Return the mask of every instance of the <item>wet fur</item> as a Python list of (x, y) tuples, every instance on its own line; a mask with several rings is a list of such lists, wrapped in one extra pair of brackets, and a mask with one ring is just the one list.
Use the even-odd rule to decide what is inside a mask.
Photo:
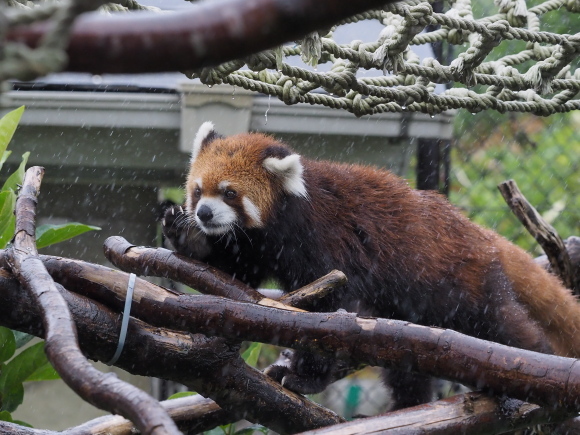
[[(179, 251), (207, 262), (254, 287), (268, 278), (276, 278), (285, 291), (295, 290), (336, 268), (348, 276), (348, 285), (317, 307), (316, 311), (333, 311), (340, 308), (366, 315), (404, 320), (425, 325), (448, 328), (480, 338), (540, 352), (580, 357), (580, 344), (575, 336), (580, 327), (580, 311), (576, 300), (558, 281), (535, 264), (529, 255), (496, 234), (470, 222), (441, 196), (432, 192), (413, 190), (402, 180), (390, 172), (370, 167), (300, 159), (307, 196), (286, 193), (281, 178), (263, 169), (263, 159), (270, 157), (282, 159), (294, 152), (270, 137), (258, 134), (245, 134), (227, 138), (214, 137), (199, 152), (193, 163), (187, 186), (189, 214), (193, 214), (196, 198), (192, 197), (193, 180), (202, 175), (204, 185), (215, 185), (222, 180), (237, 181), (240, 191), (249, 196), (262, 212), (261, 226), (253, 228), (240, 203), (232, 205), (240, 216), (239, 223), (227, 233), (219, 236), (207, 236), (190, 224), (187, 236), (179, 241), (175, 235), (168, 235)], [(331, 379), (332, 361), (297, 352), (289, 369), (272, 370), (272, 376), (284, 381), (285, 385), (301, 392), (322, 389)], [(410, 388), (425, 379), (411, 375), (397, 376), (396, 372), (387, 376), (395, 387), (396, 408), (430, 400), (430, 388)], [(205, 249), (195, 249), (200, 242)]]

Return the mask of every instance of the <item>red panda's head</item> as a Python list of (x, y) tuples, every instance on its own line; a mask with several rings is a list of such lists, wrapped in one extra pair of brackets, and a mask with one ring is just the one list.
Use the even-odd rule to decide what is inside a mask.
[(237, 226), (243, 228), (262, 228), (270, 216), (276, 201), (284, 194), (297, 196), (307, 199), (308, 196), (303, 178), (303, 167), (298, 154), (266, 135), (253, 133), (224, 137), (215, 132), (212, 122), (205, 122), (198, 131), (194, 141), (191, 159), (191, 165), (186, 185), (186, 207), (188, 215), (194, 218), (199, 228), (208, 235), (220, 235), (232, 230)]

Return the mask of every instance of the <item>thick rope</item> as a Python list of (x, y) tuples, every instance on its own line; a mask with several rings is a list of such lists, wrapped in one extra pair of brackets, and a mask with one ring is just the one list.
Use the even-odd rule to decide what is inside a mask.
[[(580, 73), (570, 66), (580, 54), (580, 35), (557, 34), (540, 30), (541, 16), (550, 12), (572, 14), (580, 14), (580, 0), (549, 0), (528, 9), (525, 0), (496, 0), (497, 14), (474, 20), (470, 0), (456, 0), (446, 13), (435, 13), (428, 0), (409, 0), (387, 5), (384, 10), (368, 11), (345, 20), (327, 31), (311, 33), (298, 43), (262, 52), (211, 68), (206, 68), (187, 74), (210, 86), (225, 83), (253, 91), (275, 96), (287, 104), (308, 103), (347, 110), (358, 116), (387, 112), (421, 112), (433, 115), (447, 110), (463, 108), (474, 113), (484, 110), (527, 112), (545, 116), (580, 108)], [(0, 79), (13, 78), (27, 80), (61, 69), (66, 60), (64, 52), (72, 19), (81, 11), (99, 6), (106, 12), (149, 9), (134, 0), (122, 0), (112, 3), (71, 0), (34, 7), (24, 0), (10, 0), (4, 27), (53, 17), (57, 24), (38, 49), (33, 50), (13, 43), (6, 43), (0, 57)], [(343, 25), (368, 20), (378, 21), (385, 27), (376, 40), (367, 42), (356, 40), (348, 44), (337, 44), (332, 37), (335, 30)], [(445, 41), (453, 45), (468, 45), (449, 65), (443, 65), (433, 58), (419, 59), (411, 48), (417, 45)], [(496, 47), (506, 40), (519, 40), (527, 43), (524, 50), (490, 61)], [(392, 74), (373, 77), (357, 77), (357, 71), (375, 69)], [(305, 67), (292, 66), (284, 60), (300, 55)], [(454, 84), (451, 88), (441, 93), (436, 84)], [(321, 64), (330, 65), (330, 72), (316, 71)], [(427, 26), (436, 30), (425, 32)]]

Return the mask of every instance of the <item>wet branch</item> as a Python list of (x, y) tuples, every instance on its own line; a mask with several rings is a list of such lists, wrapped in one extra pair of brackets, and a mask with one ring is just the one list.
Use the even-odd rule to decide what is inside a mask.
[[(190, 10), (167, 14), (145, 13), (108, 16), (100, 14), (87, 14), (77, 19), (72, 30), (70, 43), (67, 50), (69, 62), (65, 70), (96, 73), (137, 73), (171, 71), (182, 71), (217, 65), (226, 61), (237, 59), (291, 41), (300, 39), (309, 33), (332, 25), (346, 18), (369, 9), (382, 7), (394, 0), (361, 0), (357, 1), (337, 0), (255, 0), (250, 2), (243, 0), (226, 0), (216, 3), (210, 2), (200, 3)], [(50, 27), (50, 23), (38, 23), (31, 25), (18, 27), (8, 32), (8, 40), (22, 42), (35, 47)]]
[[(421, 326), (399, 321), (358, 317), (351, 313), (318, 313), (294, 312), (204, 295), (187, 295), (161, 288), (138, 278), (135, 287), (133, 315), (153, 325), (221, 337), (236, 341), (243, 340), (264, 342), (288, 347), (332, 354), (355, 365), (364, 364), (411, 370), (434, 376), (453, 380), (516, 398), (548, 405), (559, 404), (565, 408), (576, 409), (580, 395), (580, 367), (577, 360), (523, 350), (477, 339), (449, 330)], [(74, 260), (42, 257), (55, 279), (75, 291), (85, 292), (89, 297), (113, 304), (117, 310), (125, 298), (127, 275), (107, 268)]]
[[(137, 319), (131, 319), (125, 346), (120, 358), (115, 365), (132, 373), (176, 381), (219, 403), (223, 411), (191, 423), (196, 425), (195, 433), (244, 418), (262, 424), (281, 433), (287, 433), (308, 430), (344, 421), (335, 414), (301, 396), (286, 390), (260, 372), (246, 365), (240, 357), (238, 344), (223, 339), (153, 327)], [(59, 290), (69, 305), (78, 330), (80, 347), (89, 358), (108, 362), (118, 343), (121, 316), (95, 300), (66, 290), (57, 283)], [(21, 292), (17, 281), (5, 270), (0, 269), (0, 324), (42, 337), (44, 333), (38, 308), (29, 296)], [(106, 285), (117, 287), (126, 285), (127, 274), (104, 267), (73, 260), (42, 256), (49, 269), (59, 269), (58, 277), (77, 290), (95, 294)], [(157, 288), (163, 296), (165, 290), (137, 278), (135, 299)], [(66, 280), (67, 273), (76, 279)], [(110, 303), (116, 298), (105, 298)], [(100, 281), (91, 281), (99, 276)], [(62, 259), (62, 267), (57, 266)]]
[(35, 222), (37, 198), (44, 171), (41, 167), (32, 167), (26, 171), (24, 181), (16, 203), (16, 228), (12, 246), (8, 251), (9, 262), (12, 271), (26, 291), (40, 308), (45, 331), (45, 351), (54, 368), (68, 385), (83, 399), (100, 408), (123, 415), (132, 420), (143, 433), (159, 435), (180, 433), (174, 423), (154, 399), (132, 385), (119, 380), (115, 375), (98, 372), (83, 356), (78, 346), (75, 327), (66, 303), (60, 294), (38, 255), (35, 243)]
[(549, 260), (553, 273), (558, 276), (566, 287), (573, 290), (576, 294), (580, 294), (580, 274), (574, 272), (568, 252), (562, 240), (554, 228), (544, 220), (534, 207), (530, 204), (521, 192), (514, 180), (508, 180), (499, 184), (498, 187), (507, 204), (528, 231), (536, 240), (541, 245)]
[[(181, 429), (197, 433), (217, 425), (235, 421), (245, 414), (252, 420), (260, 422), (270, 427), (281, 427), (289, 420), (285, 427), (291, 432), (331, 425), (341, 421), (311, 421), (296, 427), (295, 414), (277, 397), (273, 397), (259, 390), (259, 382), (263, 381), (262, 375), (239, 362), (237, 348), (230, 348), (224, 340), (151, 327), (136, 318), (130, 324), (127, 345), (117, 365), (136, 374), (161, 377), (182, 383), (205, 394), (204, 390), (221, 390), (225, 396), (228, 389), (239, 397), (229, 401), (230, 412), (206, 402), (208, 413), (175, 419)], [(369, 429), (380, 427), (386, 431), (389, 427), (400, 426), (402, 418), (410, 428), (429, 422), (428, 428), (438, 428), (440, 433), (451, 433), (462, 424), (478, 428), (480, 433), (496, 433), (500, 428), (512, 429), (530, 424), (560, 421), (571, 414), (551, 408), (543, 409), (533, 405), (521, 403), (507, 407), (503, 401), (472, 394), (460, 399), (447, 400), (352, 423), (357, 431), (363, 426)], [(81, 346), (92, 359), (107, 360), (114, 351), (120, 323), (119, 316), (100, 304), (85, 297), (69, 292), (57, 285), (69, 305), (78, 328)], [(0, 319), (6, 326), (42, 336), (43, 331), (38, 308), (29, 296), (21, 293), (18, 284), (8, 272), (0, 270), (0, 296), (4, 302), (0, 306)], [(125, 428), (129, 425), (115, 417), (107, 417), (66, 431), (64, 435), (90, 434), (96, 428)], [(260, 410), (273, 420), (282, 415), (284, 423), (277, 423), (261, 418), (260, 412), (251, 409), (270, 404), (272, 408)], [(26, 430), (22, 435), (57, 435), (47, 431)], [(352, 434), (351, 427), (336, 426), (327, 430)], [(228, 370), (227, 360), (237, 360)], [(221, 373), (233, 379), (224, 382)], [(256, 392), (246, 390), (257, 385)], [(244, 372), (251, 372), (253, 377), (244, 376)], [(246, 367), (241, 372), (235, 366)], [(7, 429), (12, 428), (9, 424), (4, 424)], [(275, 388), (282, 390), (276, 383)]]
[(136, 246), (131, 244), (123, 238), (118, 236), (108, 237), (104, 244), (104, 252), (107, 259), (114, 265), (127, 272), (131, 272), (143, 276), (164, 277), (185, 284), (203, 293), (245, 302), (249, 302), (291, 310), (297, 309), (265, 297), (256, 290), (233, 278), (229, 275), (205, 263), (191, 259), (169, 250), (161, 248), (153, 248)]
[[(129, 341), (117, 365), (137, 374), (161, 377), (183, 383), (205, 395), (212, 394), (230, 409), (220, 424), (240, 418), (240, 413), (247, 413), (251, 420), (276, 428), (281, 432), (291, 432), (336, 424), (340, 420), (306, 420), (300, 426), (296, 426), (295, 414), (277, 397), (265, 395), (259, 383), (264, 381), (262, 374), (249, 368), (239, 360), (237, 349), (228, 348), (228, 341), (155, 328), (135, 319), (130, 324)], [(106, 360), (114, 350), (120, 322), (119, 316), (92, 300), (69, 292), (61, 288), (78, 324), (81, 344), (91, 358)], [(533, 374), (540, 383), (544, 378), (554, 394), (563, 387), (567, 375), (563, 374), (559, 384), (554, 383), (553, 375), (541, 376), (556, 367), (553, 362), (531, 361), (536, 366), (530, 366), (530, 357), (545, 357), (542, 355), (502, 346), (463, 336), (468, 347), (475, 349), (467, 353), (479, 355), (483, 361), (491, 355), (492, 367), (473, 366), (484, 385), (488, 376), (497, 376), (499, 371), (514, 369), (510, 364), (522, 363), (516, 370)], [(396, 322), (383, 321), (401, 328), (392, 334), (399, 343), (393, 350), (394, 366), (401, 363), (398, 353), (416, 353), (406, 340), (415, 341), (413, 337), (407, 338), (405, 332), (416, 330), (421, 337), (434, 332), (442, 334), (438, 341), (448, 354), (439, 374), (447, 370), (447, 377), (453, 377), (453, 370), (460, 376), (473, 364), (472, 359), (461, 359), (456, 353), (465, 352), (452, 338), (452, 332)], [(22, 298), (16, 282), (4, 271), (4, 279), (0, 273), (0, 295), (6, 303), (0, 306), (0, 318), (7, 327), (38, 333), (40, 322), (32, 313), (39, 310), (29, 298)], [(106, 268), (65, 259), (69, 265), (66, 269), (67, 273), (81, 273), (83, 281), (89, 276), (102, 276)], [(469, 412), (473, 421), (481, 419), (481, 424), (500, 424), (489, 420), (490, 412), (505, 413), (505, 408), (492, 409), (473, 407)], [(550, 408), (551, 415), (534, 412), (538, 422), (560, 420), (570, 415)], [(435, 422), (438, 417), (429, 409), (411, 410), (418, 420)], [(442, 360), (433, 344), (417, 355), (420, 359)], [(314, 313), (296, 313), (257, 306), (261, 310), (275, 311), (293, 316), (320, 316)], [(523, 425), (528, 421), (514, 413), (514, 417), (505, 420), (506, 428), (518, 421)], [(379, 341), (375, 340), (378, 354), (389, 353), (388, 346)], [(136, 289), (143, 304), (149, 290), (139, 291), (143, 280), (138, 280)], [(108, 284), (117, 289), (125, 274), (115, 271), (118, 280)], [(83, 273), (84, 265), (97, 267), (90, 272)], [(49, 263), (56, 264), (58, 258), (42, 257)], [(555, 361), (576, 362), (570, 359), (554, 357)], [(576, 377), (572, 376), (569, 387), (573, 390)], [(457, 403), (451, 412), (459, 412), (461, 407)], [(372, 319), (358, 319), (359, 323), (372, 322)], [(174, 293), (158, 288), (166, 296)], [(510, 359), (503, 349), (512, 350)], [(297, 321), (293, 325), (303, 328), (302, 322)], [(509, 394), (514, 390), (507, 387), (503, 390)], [(203, 297), (212, 299), (224, 302), (223, 298)], [(484, 377), (480, 371), (492, 370)], [(270, 388), (284, 390), (276, 384)], [(225, 360), (238, 361), (230, 365)], [(537, 386), (533, 383), (529, 385), (534, 390)], [(240, 305), (256, 307), (248, 303)], [(236, 370), (237, 365), (245, 370)], [(350, 334), (347, 327), (344, 334)], [(302, 419), (309, 415), (302, 413)], [(286, 423), (285, 430), (279, 430)], [(304, 335), (299, 331), (295, 336)], [(206, 309), (202, 303), (200, 310)], [(554, 397), (552, 404), (558, 403)], [(508, 383), (505, 377), (501, 382)]]
[[(576, 413), (556, 412), (550, 407), (543, 408), (537, 405), (510, 399), (503, 400), (480, 393), (476, 392), (453, 396), (449, 398), (373, 417), (358, 420), (303, 433), (310, 435), (344, 435), (385, 433), (386, 434), (419, 434), (423, 435), (436, 434), (494, 434), (523, 429), (537, 424), (556, 423), (571, 419)], [(577, 431), (579, 427), (577, 421), (571, 420), (568, 424), (573, 426)]]

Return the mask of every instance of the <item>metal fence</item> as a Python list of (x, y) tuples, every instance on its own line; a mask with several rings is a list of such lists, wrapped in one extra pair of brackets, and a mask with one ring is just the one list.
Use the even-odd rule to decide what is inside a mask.
[(450, 201), (461, 208), (473, 221), (493, 229), (508, 239), (537, 255), (542, 254), (541, 249), (510, 211), (497, 188), (498, 184), (508, 179), (514, 179), (525, 196), (547, 221), (552, 224), (563, 238), (580, 234), (580, 116), (576, 115), (564, 119), (558, 117), (552, 121), (541, 118), (521, 116), (499, 125), (476, 146), (458, 145), (452, 152)]

